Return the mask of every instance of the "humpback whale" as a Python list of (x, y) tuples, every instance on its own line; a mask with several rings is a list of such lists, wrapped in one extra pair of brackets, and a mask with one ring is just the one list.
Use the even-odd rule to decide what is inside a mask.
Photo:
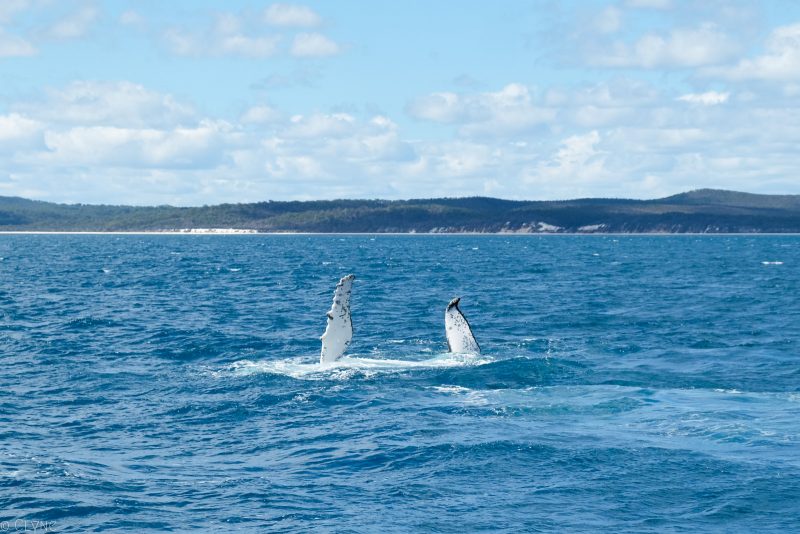
[(342, 357), (352, 339), (353, 332), (350, 309), (350, 300), (354, 275), (350, 274), (340, 279), (335, 289), (332, 306), (327, 315), (327, 324), (325, 332), (321, 337), (322, 345), (320, 359), (320, 364), (331, 363)]
[(469, 323), (458, 307), (460, 296), (452, 300), (448, 305), (445, 312), (445, 324), (447, 341), (450, 352), (459, 353), (463, 353), (480, 354), (480, 348), (471, 330)]

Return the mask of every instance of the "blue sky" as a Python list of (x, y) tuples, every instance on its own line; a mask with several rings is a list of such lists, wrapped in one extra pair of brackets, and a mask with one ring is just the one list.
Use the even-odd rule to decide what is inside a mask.
[(193, 205), (273, 199), (384, 198), (485, 195), (519, 199), (552, 199), (590, 196), (652, 198), (703, 187), (800, 195), (800, 2), (686, 1), (675, 0), (559, 1), (303, 2), (180, 0), (3, 0), (0, 4), (0, 194), (65, 202)]

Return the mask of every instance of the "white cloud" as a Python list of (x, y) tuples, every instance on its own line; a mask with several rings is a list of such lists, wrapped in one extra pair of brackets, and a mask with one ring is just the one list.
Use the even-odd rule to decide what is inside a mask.
[(737, 42), (713, 24), (705, 24), (694, 28), (676, 28), (666, 34), (652, 33), (645, 34), (631, 44), (620, 40), (610, 43), (591, 43), (587, 45), (586, 59), (594, 66), (617, 68), (677, 68), (698, 67), (723, 63), (733, 57), (740, 49)]
[[(12, 114), (0, 116), (0, 150), (10, 156), (0, 159), (0, 176), (14, 177), (0, 180), (0, 189), (10, 194), (26, 194), (42, 198), (88, 202), (195, 203), (210, 195), (214, 202), (247, 198), (302, 198), (322, 196), (386, 195), (393, 188), (379, 182), (366, 188), (360, 177), (382, 178), (416, 160), (414, 148), (400, 138), (397, 125), (381, 114), (364, 121), (347, 113), (315, 113), (290, 117), (266, 105), (250, 107), (237, 123), (196, 116), (189, 106), (130, 82), (107, 83), (75, 82), (62, 89), (49, 91), (40, 100), (17, 103)], [(354, 176), (354, 180), (342, 183), (341, 176)]]
[(410, 132), (383, 114), (309, 112), (293, 115), (265, 104), (253, 105), (234, 120), (203, 116), (175, 98), (129, 82), (76, 82), (48, 92), (35, 101), (12, 103), (0, 123), (0, 189), (5, 194), (26, 194), (59, 201), (203, 204), (230, 201), (295, 198), (460, 196), (492, 193), (513, 198), (568, 198), (578, 196), (658, 196), (699, 187), (798, 192), (796, 170), (800, 165), (800, 106), (794, 98), (777, 100), (753, 87), (747, 101), (715, 91), (688, 93), (661, 91), (642, 81), (619, 79), (610, 82), (542, 90), (513, 82), (496, 91), (433, 94), (413, 101), (408, 110), (418, 117), (452, 126), (445, 135), (412, 141)]
[(600, 135), (596, 130), (583, 134), (573, 135), (562, 140), (561, 145), (556, 152), (550, 159), (539, 164), (526, 178), (528, 182), (538, 183), (567, 182), (573, 186), (609, 177), (604, 165), (605, 158), (602, 152), (598, 150), (597, 146), (601, 139)]
[(291, 48), (291, 54), (296, 57), (322, 57), (337, 55), (341, 50), (340, 46), (334, 41), (323, 35), (318, 33), (300, 33), (294, 37)]
[(202, 121), (199, 125), (188, 128), (181, 127), (169, 130), (123, 128), (108, 126), (76, 127), (61, 131), (48, 131), (45, 135), (45, 143), (50, 152), (45, 158), (55, 164), (135, 167), (174, 168), (197, 168), (217, 165), (224, 156), (224, 150), (228, 141), (225, 134), (231, 130), (225, 122)]
[(492, 163), (492, 149), (485, 145), (471, 142), (444, 143), (443, 149), (439, 152), (435, 167), (437, 175), (448, 177), (460, 177), (484, 173)]
[(0, 4), (0, 23), (4, 23), (10, 21), (18, 13), (26, 10), (31, 7), (33, 2), (30, 0), (3, 0)]
[(709, 91), (702, 93), (692, 93), (683, 95), (677, 98), (678, 100), (694, 104), (699, 104), (708, 106), (721, 104), (726, 102), (731, 94), (728, 92), (723, 92)]
[(47, 29), (46, 33), (49, 37), (57, 39), (71, 39), (83, 37), (89, 30), (99, 15), (98, 10), (91, 6), (85, 6), (60, 19)]
[(44, 127), (40, 122), (16, 113), (12, 113), (8, 115), (0, 115), (0, 151), (11, 150), (18, 150), (24, 148), (30, 148), (34, 146), (41, 146), (43, 140), (42, 135)]
[(614, 6), (608, 6), (598, 14), (594, 21), (595, 28), (601, 33), (606, 33), (608, 34), (617, 32), (622, 27), (622, 13), (620, 9)]
[(344, 113), (336, 113), (332, 114), (314, 114), (307, 117), (300, 115), (296, 115), (291, 117), (289, 126), (286, 131), (286, 135), (291, 137), (310, 138), (320, 138), (345, 135), (352, 132), (357, 125), (356, 119), (351, 115)]
[(279, 40), (279, 36), (254, 37), (250, 37), (243, 35), (226, 35), (219, 40), (217, 52), (220, 54), (226, 54), (246, 56), (258, 58), (268, 57), (274, 55), (277, 51)]
[(267, 31), (249, 18), (229, 13), (221, 13), (216, 16), (212, 24), (208, 28), (197, 30), (189, 30), (176, 27), (170, 28), (163, 32), (163, 37), (168, 47), (174, 54), (182, 56), (213, 57), (235, 56), (253, 58), (265, 58), (277, 55), (281, 52), (280, 44), (283, 35)]
[(128, 26), (135, 26), (133, 27), (143, 26), (146, 22), (144, 17), (141, 14), (134, 10), (126, 10), (120, 15), (119, 20), (121, 24)]
[(37, 52), (36, 48), (28, 41), (16, 35), (6, 33), (1, 27), (0, 30), (0, 58), (5, 57), (23, 57), (35, 55)]
[(241, 33), (243, 24), (243, 21), (237, 16), (231, 13), (220, 13), (215, 17), (214, 26), (215, 33), (222, 35), (235, 35)]
[(273, 123), (280, 119), (283, 115), (277, 110), (269, 106), (263, 105), (255, 106), (248, 109), (243, 113), (240, 119), (242, 123), (264, 124)]
[(407, 107), (408, 113), (417, 118), (441, 123), (460, 124), (462, 134), (471, 136), (490, 135), (509, 135), (529, 130), (552, 120), (556, 116), (553, 109), (536, 103), (525, 85), (513, 83), (496, 92), (489, 92), (470, 95), (462, 95), (454, 93), (435, 93), (413, 100)]
[(189, 32), (176, 28), (170, 28), (164, 32), (164, 37), (169, 47), (174, 54), (184, 56), (236, 56), (256, 58), (265, 58), (277, 54), (280, 41), (280, 35), (270, 34), (246, 33), (242, 28), (244, 24), (240, 18), (231, 14), (224, 14), (217, 17), (214, 26), (203, 34)]
[(314, 27), (319, 26), (322, 22), (321, 17), (308, 6), (277, 3), (267, 7), (264, 13), (264, 18), (267, 23), (274, 26), (295, 27)]
[(765, 53), (752, 58), (744, 58), (732, 67), (722, 67), (707, 69), (704, 74), (737, 81), (750, 80), (781, 81), (780, 82), (800, 80), (800, 23), (775, 28), (764, 43)]
[(81, 81), (72, 83), (61, 89), (48, 91), (44, 99), (18, 104), (12, 107), (18, 112), (42, 121), (86, 125), (105, 125), (119, 127), (156, 127), (171, 126), (195, 121), (195, 114), (191, 107), (177, 101), (174, 97), (149, 90), (141, 85), (128, 82), (102, 82)]
[(454, 123), (467, 119), (469, 112), (468, 106), (462, 97), (455, 93), (447, 92), (439, 92), (417, 98), (408, 104), (407, 111), (416, 118), (441, 123)]
[(168, 49), (175, 55), (199, 57), (217, 57), (234, 56), (254, 58), (264, 58), (288, 54), (297, 58), (323, 58), (337, 55), (342, 52), (342, 46), (331, 38), (321, 33), (312, 31), (298, 33), (292, 36), (286, 34), (285, 27), (304, 27), (317, 26), (320, 18), (307, 7), (282, 4), (274, 4), (267, 9), (265, 16), (270, 25), (282, 28), (267, 28), (263, 21), (245, 12), (239, 14), (227, 12), (218, 13), (208, 24), (199, 27), (175, 26), (162, 30), (161, 36)]
[(169, 28), (163, 32), (164, 39), (172, 53), (181, 56), (199, 55), (203, 49), (199, 42), (199, 40), (190, 34), (177, 28)]
[(626, 0), (625, 3), (626, 6), (634, 8), (657, 9), (670, 9), (673, 5), (672, 0)]

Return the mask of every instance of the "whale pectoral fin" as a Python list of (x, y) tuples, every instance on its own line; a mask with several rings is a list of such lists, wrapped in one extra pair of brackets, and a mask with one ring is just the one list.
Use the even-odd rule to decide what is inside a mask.
[(468, 321), (459, 308), (460, 296), (450, 301), (445, 312), (445, 324), (447, 341), (449, 351), (455, 353), (463, 353), (480, 354), (480, 348), (473, 334)]
[(320, 363), (329, 363), (341, 358), (352, 340), (352, 323), (350, 313), (350, 299), (354, 275), (350, 274), (342, 278), (338, 283), (335, 289), (332, 306), (326, 315), (327, 319), (327, 324), (325, 332), (321, 337), (322, 345)]

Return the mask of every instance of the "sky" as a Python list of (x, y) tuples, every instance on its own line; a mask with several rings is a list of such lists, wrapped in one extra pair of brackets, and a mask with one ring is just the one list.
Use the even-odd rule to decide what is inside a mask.
[(559, 199), (583, 197), (657, 198), (697, 188), (719, 188), (761, 193), (800, 194), (800, 1), (562, 0), (313, 1), (293, 3), (243, 0), (0, 0), (0, 195), (72, 203), (196, 205), (271, 200), (491, 196), (512, 199)]

